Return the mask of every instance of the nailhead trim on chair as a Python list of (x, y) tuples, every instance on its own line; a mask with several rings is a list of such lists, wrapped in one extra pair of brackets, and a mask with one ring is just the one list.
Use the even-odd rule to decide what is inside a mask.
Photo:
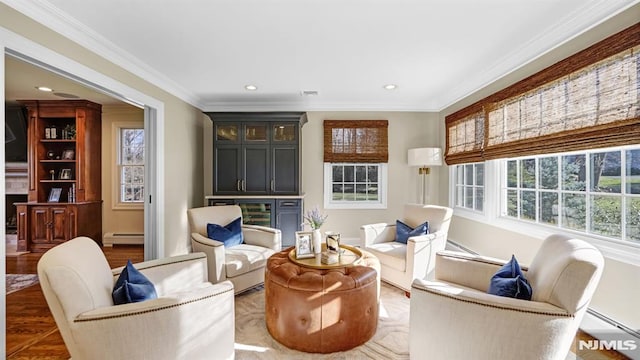
[(494, 305), (472, 300), (464, 299), (449, 294), (445, 294), (435, 290), (427, 288), (419, 287), (420, 288), (413, 287), (413, 289), (418, 290), (426, 291), (432, 294), (441, 296), (463, 302), (470, 303), (492, 308), (515, 311), (515, 312), (528, 313), (542, 315), (554, 316), (571, 317), (571, 318), (575, 317), (574, 314), (564, 313), (560, 313), (544, 312), (529, 310), (516, 309), (509, 307)]
[(167, 306), (160, 307), (151, 309), (123, 314), (104, 316), (100, 316), (83, 319), (74, 319), (74, 323), (95, 321), (113, 319), (117, 318), (128, 317), (136, 315), (141, 315), (154, 312), (173, 308), (185, 305), (203, 300), (214, 297), (224, 294), (228, 292), (233, 292), (233, 289), (228, 289), (223, 291), (212, 294), (195, 299)]

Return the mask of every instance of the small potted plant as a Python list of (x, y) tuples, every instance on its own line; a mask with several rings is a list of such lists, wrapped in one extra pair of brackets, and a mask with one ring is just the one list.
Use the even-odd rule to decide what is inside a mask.
[(319, 254), (321, 251), (322, 235), (320, 231), (320, 228), (326, 220), (328, 216), (321, 213), (317, 205), (311, 210), (307, 211), (304, 216), (305, 224), (311, 227), (313, 234), (313, 246), (315, 254)]

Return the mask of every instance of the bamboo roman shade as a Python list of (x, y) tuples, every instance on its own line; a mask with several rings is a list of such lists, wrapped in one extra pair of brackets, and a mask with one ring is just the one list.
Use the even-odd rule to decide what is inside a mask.
[[(446, 162), (451, 164), (491, 159), (634, 144), (640, 143), (640, 23), (631, 27), (482, 100), (468, 107), (446, 117), (447, 137)], [(471, 135), (460, 136), (460, 123), (466, 123), (465, 131), (469, 131), (471, 121), (475, 122), (476, 132), (475, 145), (470, 147)], [(478, 129), (482, 120), (484, 129)], [(478, 146), (478, 136), (483, 138)]]
[(331, 162), (335, 163), (342, 162), (377, 163), (388, 162), (388, 120), (324, 120), (324, 162)]

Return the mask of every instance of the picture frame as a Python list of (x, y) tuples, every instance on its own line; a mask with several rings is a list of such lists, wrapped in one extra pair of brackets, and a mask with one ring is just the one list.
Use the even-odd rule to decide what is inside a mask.
[(59, 179), (62, 180), (70, 180), (71, 178), (71, 169), (65, 168), (66, 169), (61, 169), (60, 172)]
[(325, 239), (327, 251), (329, 252), (336, 253), (340, 253), (340, 234), (336, 232), (327, 232), (325, 233), (326, 237)]
[(75, 158), (75, 151), (72, 149), (67, 149), (62, 152), (61, 159), (64, 160), (74, 160)]
[(296, 240), (295, 245), (296, 255), (296, 259), (311, 258), (315, 256), (313, 246), (312, 236), (312, 232), (296, 231)]
[(62, 188), (51, 188), (48, 199), (48, 202), (59, 202), (61, 193), (62, 192)]

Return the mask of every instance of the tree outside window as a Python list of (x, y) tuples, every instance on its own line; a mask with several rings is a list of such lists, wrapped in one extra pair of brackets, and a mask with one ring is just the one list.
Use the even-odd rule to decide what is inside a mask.
[(143, 202), (144, 196), (144, 130), (136, 128), (119, 128), (119, 174), (120, 182), (119, 186), (120, 190), (120, 196), (119, 201), (122, 203), (139, 203)]

